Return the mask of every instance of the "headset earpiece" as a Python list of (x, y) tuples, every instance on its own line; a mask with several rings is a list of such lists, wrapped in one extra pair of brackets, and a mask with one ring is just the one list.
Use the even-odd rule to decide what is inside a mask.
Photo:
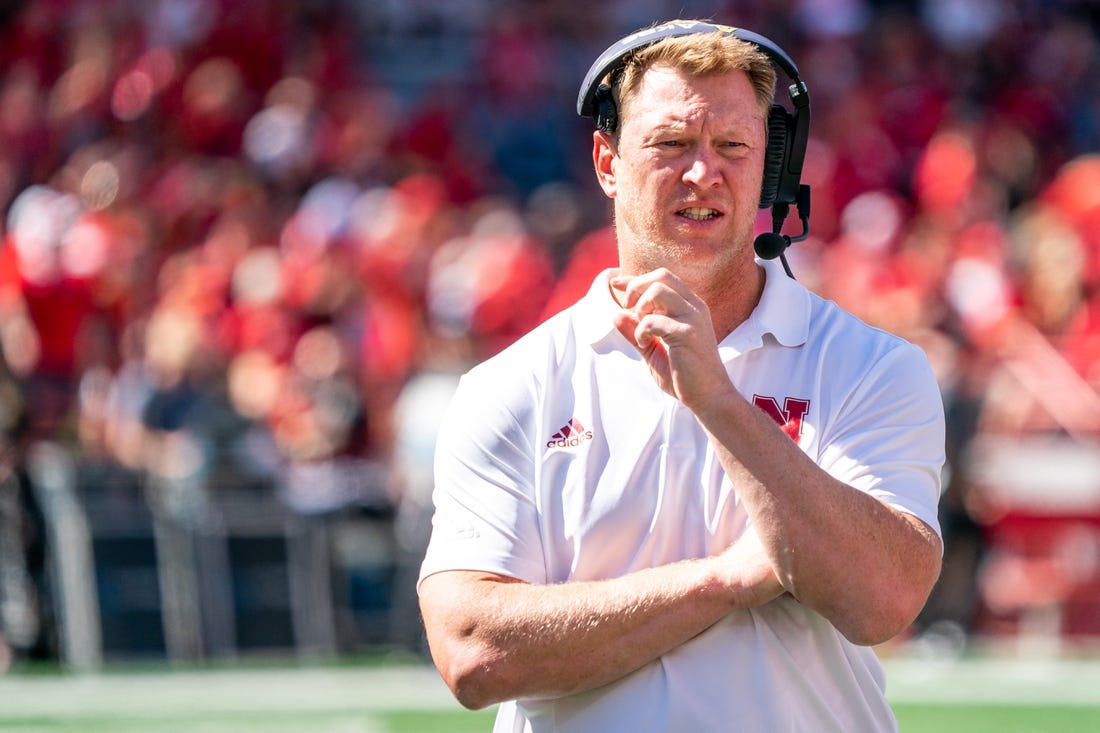
[(594, 104), (595, 108), (594, 117), (597, 128), (607, 133), (613, 133), (618, 125), (617, 109), (614, 101), (612, 88), (608, 84), (600, 83), (594, 93)]
[(792, 123), (791, 115), (780, 105), (773, 104), (770, 109), (767, 122), (767, 140), (759, 208), (766, 208), (774, 204), (779, 196), (782, 179), (789, 152), (789, 140)]

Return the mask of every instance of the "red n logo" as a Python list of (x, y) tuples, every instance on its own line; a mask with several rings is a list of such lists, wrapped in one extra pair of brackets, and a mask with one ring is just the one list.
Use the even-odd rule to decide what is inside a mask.
[(797, 442), (802, 433), (802, 422), (810, 404), (809, 400), (790, 397), (785, 398), (782, 410), (776, 399), (770, 396), (753, 395), (753, 403), (771, 417), (793, 439)]

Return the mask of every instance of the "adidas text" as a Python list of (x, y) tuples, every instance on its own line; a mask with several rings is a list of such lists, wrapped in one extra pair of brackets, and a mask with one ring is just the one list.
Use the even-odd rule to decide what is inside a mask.
[(580, 434), (574, 434), (570, 437), (563, 437), (555, 440), (547, 441), (546, 448), (555, 448), (576, 447), (593, 438), (593, 434), (590, 430)]

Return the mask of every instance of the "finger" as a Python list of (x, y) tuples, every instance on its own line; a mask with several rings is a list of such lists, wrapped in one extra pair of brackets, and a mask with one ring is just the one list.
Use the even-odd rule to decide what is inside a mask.
[(635, 332), (638, 326), (638, 318), (630, 311), (624, 310), (620, 310), (613, 317), (614, 324), (617, 330), (634, 346), (638, 348), (638, 344), (635, 336)]
[(693, 293), (684, 283), (666, 268), (659, 268), (652, 271), (635, 276), (623, 275), (616, 276), (610, 280), (611, 286), (623, 294), (623, 301), (627, 308), (635, 307), (638, 301), (653, 287), (659, 286), (665, 291), (674, 293), (686, 301), (693, 299)]
[(655, 282), (646, 287), (636, 298), (630, 310), (635, 313), (636, 317), (640, 320), (650, 315), (659, 315), (681, 320), (695, 320), (699, 310), (691, 301), (685, 299), (682, 294), (662, 282)]
[(664, 314), (650, 313), (640, 317), (634, 330), (634, 339), (639, 345), (648, 344), (655, 338), (665, 342), (679, 342), (681, 336), (687, 335), (690, 331), (690, 327), (675, 318)]
[(668, 317), (651, 314), (639, 318), (633, 312), (623, 310), (614, 316), (614, 324), (617, 330), (639, 351), (644, 352), (653, 346), (654, 342), (663, 340), (664, 336), (669, 335), (676, 331), (679, 324)]

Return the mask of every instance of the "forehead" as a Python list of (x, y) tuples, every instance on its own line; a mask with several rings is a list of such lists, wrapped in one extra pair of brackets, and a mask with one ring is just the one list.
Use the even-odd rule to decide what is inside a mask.
[(635, 94), (629, 102), (629, 116), (654, 122), (659, 119), (688, 121), (703, 115), (711, 119), (731, 122), (747, 122), (754, 119), (762, 120), (763, 116), (756, 100), (755, 91), (747, 74), (739, 70), (702, 76), (694, 76), (668, 66), (654, 65), (643, 74)]

